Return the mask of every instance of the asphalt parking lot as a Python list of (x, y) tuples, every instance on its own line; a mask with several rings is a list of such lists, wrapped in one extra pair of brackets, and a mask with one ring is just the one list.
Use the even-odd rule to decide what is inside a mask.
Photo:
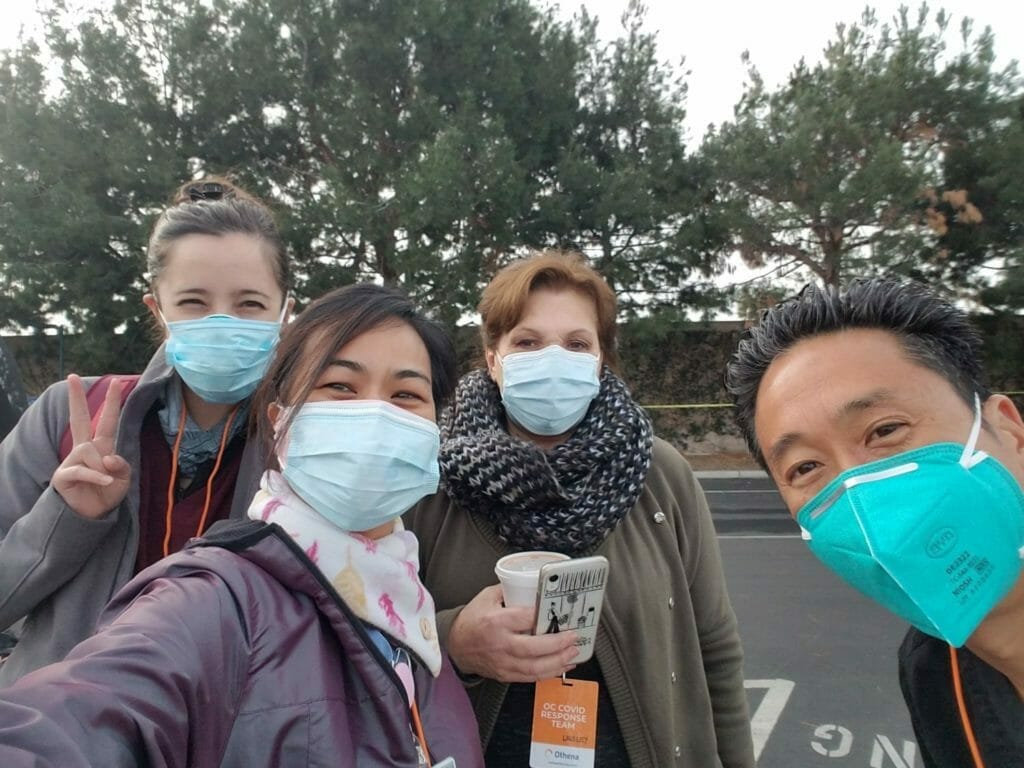
[(812, 556), (767, 480), (752, 478), (703, 478), (719, 535), (726, 576), (744, 643), (746, 683), (760, 768), (916, 768), (923, 766), (898, 685), (896, 652), (907, 625), (851, 590)]

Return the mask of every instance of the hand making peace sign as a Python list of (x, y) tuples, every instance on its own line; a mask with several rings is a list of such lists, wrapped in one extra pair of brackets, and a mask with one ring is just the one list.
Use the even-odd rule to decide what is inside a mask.
[(67, 378), (70, 420), (73, 448), (54, 473), (51, 484), (70, 508), (83, 517), (98, 519), (116, 507), (126, 496), (131, 473), (130, 465), (115, 452), (115, 441), (120, 412), (121, 381), (115, 379), (111, 381), (93, 435), (92, 425), (82, 380), (75, 374)]

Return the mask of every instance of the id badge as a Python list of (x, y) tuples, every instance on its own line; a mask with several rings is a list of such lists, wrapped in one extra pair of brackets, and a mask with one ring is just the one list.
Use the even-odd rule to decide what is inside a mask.
[(595, 756), (597, 719), (598, 683), (593, 681), (565, 679), (561, 677), (537, 682), (536, 689), (529, 766), (533, 768), (593, 768)]

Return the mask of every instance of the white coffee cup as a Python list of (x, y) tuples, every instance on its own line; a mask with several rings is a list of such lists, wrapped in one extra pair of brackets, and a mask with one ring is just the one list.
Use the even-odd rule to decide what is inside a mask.
[(507, 555), (498, 560), (495, 567), (495, 572), (501, 584), (504, 602), (506, 606), (520, 605), (533, 607), (536, 603), (540, 567), (548, 563), (572, 559), (569, 556), (555, 552), (539, 551), (528, 551)]

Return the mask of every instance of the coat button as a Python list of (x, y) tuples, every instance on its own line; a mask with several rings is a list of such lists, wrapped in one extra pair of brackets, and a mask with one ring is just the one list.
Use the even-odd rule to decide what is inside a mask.
[(677, 682), (677, 677), (676, 673), (672, 672), (670, 676), (670, 679), (673, 684)]
[(654, 521), (659, 524), (664, 523), (666, 518), (665, 514), (661, 511), (657, 511), (653, 516)]
[(674, 754), (676, 758), (682, 757), (681, 756), (681, 748), (677, 745), (674, 749)]
[(434, 624), (426, 616), (420, 619), (420, 627), (421, 633), (424, 639), (430, 641), (436, 639), (436, 633), (434, 629)]
[(668, 605), (670, 609), (674, 608), (674, 598), (669, 596), (668, 601)]

